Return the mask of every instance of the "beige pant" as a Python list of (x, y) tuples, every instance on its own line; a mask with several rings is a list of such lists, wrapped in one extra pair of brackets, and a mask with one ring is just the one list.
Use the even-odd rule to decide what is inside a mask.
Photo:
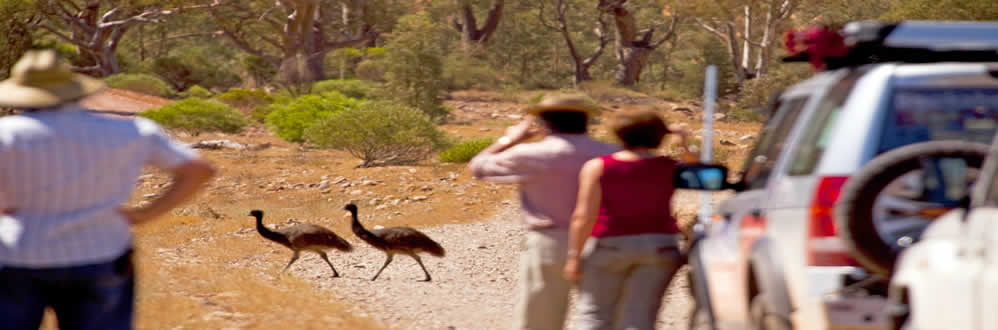
[(571, 283), (564, 279), (563, 273), (568, 237), (568, 231), (552, 229), (551, 230), (529, 231), (524, 240), (524, 248), (520, 258), (520, 274), (518, 298), (514, 312), (513, 330), (558, 330), (563, 328), (568, 306)]
[(681, 264), (681, 257), (678, 248), (678, 235), (648, 234), (595, 239), (591, 238), (587, 243), (587, 251), (582, 263), (582, 279), (579, 285), (579, 294), (576, 330), (603, 329), (654, 329), (656, 320), (664, 294), (672, 278)]

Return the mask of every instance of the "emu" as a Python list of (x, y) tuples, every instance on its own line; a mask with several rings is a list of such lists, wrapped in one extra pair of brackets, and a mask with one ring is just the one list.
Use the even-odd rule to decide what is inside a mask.
[(424, 271), (425, 277), (424, 281), (428, 282), (432, 279), (422, 262), (419, 254), (425, 252), (437, 257), (445, 257), (445, 249), (423, 233), (409, 227), (393, 227), (369, 231), (360, 224), (357, 214), (358, 209), (356, 205), (351, 203), (344, 207), (352, 214), (352, 230), (355, 235), (373, 247), (384, 252), (387, 257), (385, 262), (371, 280), (374, 281), (392, 261), (395, 254), (403, 254), (412, 257)]
[(256, 228), (260, 235), (267, 239), (282, 245), (292, 250), (293, 254), (292, 258), (282, 271), (286, 271), (299, 257), (301, 251), (311, 251), (317, 253), (330, 267), (334, 273), (333, 277), (339, 277), (338, 272), (328, 258), (325, 250), (334, 249), (345, 252), (351, 252), (353, 248), (351, 244), (333, 232), (321, 226), (310, 224), (297, 224), (291, 227), (273, 231), (264, 226), (262, 222), (264, 212), (260, 210), (252, 210), (249, 215), (256, 218)]

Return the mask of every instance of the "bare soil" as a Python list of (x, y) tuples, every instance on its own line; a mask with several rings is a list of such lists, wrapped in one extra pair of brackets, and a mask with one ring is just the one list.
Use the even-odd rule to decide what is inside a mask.
[[(200, 329), (204, 328), (289, 329), (500, 329), (510, 324), (522, 230), (519, 226), (515, 187), (474, 181), (463, 164), (440, 163), (434, 160), (411, 166), (357, 168), (359, 161), (342, 152), (306, 149), (278, 139), (261, 126), (234, 135), (204, 134), (196, 137), (176, 134), (184, 142), (219, 139), (266, 147), (259, 150), (200, 150), (201, 154), (220, 168), (220, 175), (192, 202), (157, 222), (135, 228), (139, 270), (137, 326), (144, 329)], [(384, 254), (366, 246), (352, 235), (342, 207), (352, 201), (361, 207), (361, 219), (369, 228), (407, 225), (424, 231), (448, 249), (446, 258), (423, 257), (424, 262), (435, 280), (421, 283), (422, 272), (413, 260), (399, 255), (376, 282), (369, 280), (384, 261)], [(258, 236), (248, 212), (256, 208), (267, 212), (264, 222), (275, 228), (303, 221), (328, 227), (358, 246), (352, 254), (331, 252), (329, 256), (343, 277), (333, 279), (327, 265), (314, 255), (306, 253), (286, 274), (279, 273), (292, 252)], [(441, 128), (456, 137), (501, 136), (505, 127), (520, 120), (521, 101), (483, 92), (458, 93), (448, 103), (454, 110), (452, 120)], [(132, 114), (165, 105), (170, 101), (116, 89), (84, 101), (85, 105), (116, 114)], [(659, 329), (683, 329), (690, 303), (684, 274), (678, 275), (666, 298)], [(716, 145), (727, 152), (725, 164), (740, 165), (751, 139), (759, 125), (719, 122), (717, 134), (731, 145)], [(698, 118), (684, 111), (672, 110), (692, 105), (645, 101), (606, 105), (609, 113), (645, 107), (659, 108), (670, 121), (684, 123), (692, 130), (699, 128)], [(169, 183), (165, 175), (150, 169), (139, 181), (132, 203), (138, 204), (159, 194)], [(684, 220), (690, 219), (696, 208), (697, 193), (679, 193), (674, 210)], [(595, 131), (606, 133), (602, 123)]]

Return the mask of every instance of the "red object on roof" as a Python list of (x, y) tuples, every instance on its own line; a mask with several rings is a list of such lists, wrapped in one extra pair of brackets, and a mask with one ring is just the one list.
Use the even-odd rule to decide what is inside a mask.
[(791, 30), (785, 36), (785, 48), (794, 56), (800, 56), (802, 53), (807, 54), (808, 62), (816, 69), (823, 69), (826, 65), (825, 59), (829, 57), (838, 57), (847, 55), (849, 48), (845, 45), (843, 37), (837, 30), (827, 26), (819, 26), (796, 30)]

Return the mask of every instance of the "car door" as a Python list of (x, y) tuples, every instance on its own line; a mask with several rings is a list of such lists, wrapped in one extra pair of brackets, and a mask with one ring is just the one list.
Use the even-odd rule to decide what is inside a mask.
[(721, 204), (708, 229), (708, 239), (702, 242), (704, 259), (715, 316), (722, 324), (733, 323), (742, 323), (747, 320), (749, 299), (747, 279), (748, 259), (750, 249), (755, 240), (762, 235), (765, 222), (759, 207), (774, 159), (794, 124), (800, 115), (804, 101), (799, 96), (790, 98), (778, 98), (771, 104), (773, 117), (766, 123), (752, 152), (747, 159), (741, 181), (746, 189)]

